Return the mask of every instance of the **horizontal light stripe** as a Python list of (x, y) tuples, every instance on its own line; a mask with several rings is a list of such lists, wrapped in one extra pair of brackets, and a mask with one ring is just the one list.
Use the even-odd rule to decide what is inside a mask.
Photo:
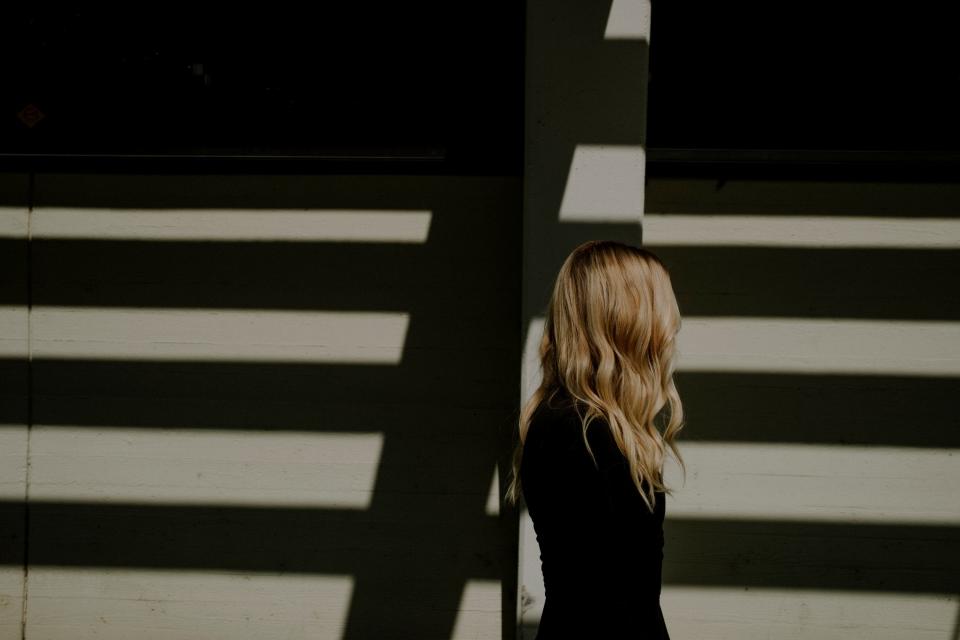
[(15, 238), (26, 239), (28, 232), (28, 217), (29, 213), (27, 207), (18, 207), (0, 206), (0, 238)]
[(559, 218), (560, 222), (619, 222), (640, 224), (643, 213), (645, 165), (645, 151), (642, 145), (576, 145), (567, 177), (560, 207)]
[(163, 309), (60, 307), (33, 307), (31, 314), (33, 358), (66, 358), (152, 360), (186, 359), (190, 360), (320, 362), (398, 364), (401, 360), (409, 319), (406, 313), (366, 312), (259, 310)]
[(254, 574), (185, 570), (158, 570), (107, 568), (63, 568), (36, 566), (30, 568), (26, 637), (61, 640), (159, 640), (203, 638), (207, 640), (262, 640), (266, 638), (339, 638), (343, 635), (354, 589), (353, 576), (287, 573), (280, 575), (261, 573)]
[(604, 34), (604, 40), (648, 40), (650, 31), (651, 0), (612, 0)]
[(755, 588), (684, 587), (665, 585), (660, 596), (661, 606), (671, 637), (719, 640), (874, 640), (945, 640), (952, 637), (960, 598), (955, 594), (926, 594)]
[[(27, 455), (28, 430), (27, 425), (13, 424), (0, 424), (0, 500), (16, 501), (24, 499), (26, 494)], [(26, 408), (29, 399), (24, 395), (21, 399), (24, 417), (27, 413)], [(4, 401), (13, 403), (15, 399), (7, 397)]]
[(485, 510), (486, 515), (498, 516), (500, 512), (500, 500), (499, 477), (498, 465), (494, 465), (494, 467), (490, 489), (488, 493), (487, 502)]
[(541, 316), (535, 316), (529, 321), (524, 339), (524, 344), (522, 358), (521, 385), (523, 402), (530, 398), (542, 380), (542, 373), (538, 350), (540, 341), (542, 338), (545, 326), (545, 318)]
[(532, 519), (525, 505), (520, 511), (520, 542), (518, 554), (521, 594), (519, 605), (519, 617), (523, 624), (536, 624), (540, 619), (545, 601), (545, 590), (543, 581), (540, 549)]
[(925, 449), (870, 446), (686, 442), (678, 445), (687, 467), (686, 485), (679, 466), (671, 455), (665, 467), (666, 480), (676, 493), (667, 499), (667, 518), (703, 518), (822, 521), (859, 523), (960, 524), (960, 502), (955, 494), (960, 482), (960, 449)]
[(371, 504), (383, 445), (383, 433), (364, 433), (224, 431), (199, 431), (184, 429), (145, 430), (114, 428), (67, 427), (39, 425), (32, 427), (30, 443), (30, 496), (31, 500), (184, 504), (202, 504), (280, 507), (315, 507), (365, 509)]
[(31, 235), (36, 238), (134, 240), (167, 241), (231, 241), (362, 242), (422, 243), (427, 241), (432, 215), (430, 210), (343, 210), (307, 209), (120, 209), (37, 207), (32, 212)]
[[(22, 609), (24, 585), (24, 566), (9, 564), (0, 566), (0, 638), (5, 639), (18, 640), (22, 638)], [(4, 531), (5, 537), (11, 534)]]
[(705, 246), (850, 247), (952, 249), (960, 248), (960, 218), (910, 218), (819, 216), (688, 215), (645, 213), (643, 217), (643, 244), (653, 246)]
[(0, 357), (9, 358), (21, 358), (26, 359), (28, 355), (28, 308), (24, 305), (10, 305), (8, 306), (0, 306)]
[(960, 376), (960, 323), (944, 321), (902, 321), (734, 317), (687, 317), (683, 321), (677, 340), (678, 356), (677, 368), (681, 371), (790, 373), (919, 376)]
[[(900, 321), (799, 318), (711, 317), (684, 316), (677, 340), (679, 371), (851, 374), (855, 375), (960, 376), (960, 323), (931, 321)], [(544, 317), (535, 317), (529, 323), (524, 345), (522, 383), (525, 398), (530, 396), (540, 381), (537, 351), (544, 326)]]
[(502, 597), (500, 580), (469, 580), (466, 584), (457, 611), (451, 640), (502, 640)]

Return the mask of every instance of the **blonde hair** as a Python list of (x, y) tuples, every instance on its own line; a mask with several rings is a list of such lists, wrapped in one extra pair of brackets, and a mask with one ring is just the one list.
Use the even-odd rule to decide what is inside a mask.
[[(520, 496), (520, 461), (531, 418), (542, 400), (564, 387), (573, 399), (586, 407), (586, 415), (580, 413), (584, 441), (591, 458), (597, 463), (586, 436), (587, 427), (596, 417), (605, 419), (618, 446), (628, 460), (634, 483), (651, 512), (656, 504), (655, 490), (672, 495), (672, 490), (664, 484), (663, 465), (667, 451), (671, 450), (686, 474), (686, 468), (675, 441), (684, 424), (683, 408), (673, 377), (676, 360), (676, 337), (682, 321), (668, 271), (658, 257), (648, 250), (609, 240), (592, 240), (576, 246), (560, 268), (547, 309), (545, 324), (538, 352), (543, 380), (522, 409), (519, 418), (519, 441), (514, 451), (511, 480), (505, 499), (515, 506)], [(659, 431), (656, 422), (662, 408), (670, 405), (666, 424)]]

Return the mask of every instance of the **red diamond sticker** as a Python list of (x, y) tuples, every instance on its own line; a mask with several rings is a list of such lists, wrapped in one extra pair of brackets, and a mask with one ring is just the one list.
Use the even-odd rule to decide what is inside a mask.
[(31, 128), (37, 124), (41, 120), (45, 117), (45, 114), (32, 103), (27, 105), (18, 113), (18, 117), (26, 126)]

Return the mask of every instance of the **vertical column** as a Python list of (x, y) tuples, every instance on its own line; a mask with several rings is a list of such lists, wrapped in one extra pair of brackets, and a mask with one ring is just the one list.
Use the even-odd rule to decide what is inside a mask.
[[(558, 269), (573, 247), (589, 239), (613, 239), (640, 245), (644, 199), (645, 163), (644, 148), (650, 14), (650, 0), (562, 0), (531, 0), (527, 1), (525, 135), (525, 178), (522, 296), (524, 343), (523, 379), (520, 402), (525, 402), (541, 379), (535, 352), (542, 332), (544, 310)], [(542, 611), (543, 589), (538, 547), (525, 506), (521, 501), (518, 612), (521, 638), (533, 638)]]
[(0, 640), (20, 639), (25, 588), (24, 535), (29, 413), (28, 312), (28, 264), (29, 176), (25, 174), (0, 175)]

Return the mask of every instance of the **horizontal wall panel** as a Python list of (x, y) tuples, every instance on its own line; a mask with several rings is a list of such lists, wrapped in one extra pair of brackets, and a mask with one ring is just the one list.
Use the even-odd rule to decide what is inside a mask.
[[(0, 205), (0, 238), (10, 238), (22, 241), (26, 241), (28, 232), (28, 217), (29, 215), (27, 205), (22, 206), (10, 206)], [(0, 185), (1, 190), (4, 185)], [(27, 193), (24, 191), (24, 197)]]
[(189, 429), (99, 429), (37, 425), (31, 431), (31, 498), (35, 500), (232, 505), (267, 506), (304, 506), (361, 509), (370, 507), (383, 445), (383, 433), (351, 434), (320, 432), (197, 431)]
[(219, 310), (61, 307), (34, 307), (31, 312), (32, 348), (34, 358), (82, 358), (106, 360), (185, 360), (326, 362), (395, 364), (401, 361), (410, 314), (383, 312), (318, 312), (271, 310)]
[(725, 317), (704, 317), (688, 316), (683, 318), (680, 332), (677, 338), (678, 370), (685, 371), (893, 375), (960, 377), (960, 322), (856, 320), (849, 319)]
[(669, 178), (661, 177), (651, 178), (647, 185), (645, 210), (658, 213), (725, 215), (749, 214), (805, 217), (810, 215), (851, 216), (874, 218), (879, 216), (895, 218), (912, 217), (955, 217), (960, 203), (960, 184), (953, 182), (916, 183), (868, 180), (750, 179), (725, 179), (718, 175), (704, 178), (682, 177)]
[(667, 497), (667, 512), (672, 518), (683, 517), (742, 519), (935, 524), (960, 525), (960, 503), (956, 495), (956, 487), (960, 486), (960, 449), (930, 449), (871, 446), (845, 446), (751, 443), (680, 442), (680, 450), (687, 467), (686, 484), (677, 461), (670, 455), (666, 467), (666, 481), (677, 493)]
[(228, 572), (172, 571), (114, 568), (109, 569), (33, 567), (30, 572), (30, 605), (27, 618), (26, 637), (53, 640), (103, 639), (124, 640), (220, 639), (225, 640), (276, 638), (341, 638), (343, 633), (353, 589), (353, 578), (348, 575), (252, 574)]
[(0, 306), (0, 357), (14, 359), (22, 359), (25, 366), (28, 355), (28, 317), (26, 305), (14, 305), (12, 306)]
[[(461, 579), (498, 580), (507, 569), (502, 559), (503, 518), (484, 514), (485, 493), (474, 495), (445, 492), (441, 489), (434, 492), (389, 491), (376, 494), (373, 507), (367, 511), (346, 508), (276, 507), (80, 502), (53, 503), (33, 499), (30, 508), (30, 566), (83, 566), (205, 569), (271, 572), (376, 574), (386, 580), (382, 587), (391, 590), (385, 567), (390, 567), (389, 577), (416, 570), (426, 590), (436, 589), (445, 594)], [(22, 509), (22, 502), (0, 502), (0, 518), (8, 518)], [(436, 580), (426, 580), (427, 569)]]
[(694, 215), (654, 213), (646, 212), (643, 218), (643, 244), (655, 250), (661, 246), (756, 246), (779, 247), (872, 247), (942, 249), (960, 249), (960, 218), (911, 218), (813, 215), (778, 216), (760, 215)]
[(799, 589), (737, 588), (709, 588), (665, 586), (661, 592), (661, 605), (671, 637), (718, 640), (894, 640), (946, 640), (952, 637), (960, 599), (957, 595), (900, 593), (865, 593), (853, 591), (816, 591)]
[(773, 587), (788, 589), (844, 590), (952, 594), (960, 593), (960, 526), (902, 523), (856, 522), (673, 517), (668, 500), (664, 528), (664, 584), (691, 586)]
[(767, 317), (832, 319), (960, 321), (960, 297), (945, 295), (944, 282), (960, 281), (960, 251), (951, 249), (868, 247), (699, 246), (652, 246), (652, 249), (668, 267), (682, 314), (691, 317)]
[[(204, 208), (200, 209), (115, 209), (68, 207), (38, 207), (33, 211), (32, 236), (36, 238), (163, 241), (168, 240), (206, 241), (301, 242), (370, 242), (423, 243), (427, 241), (431, 219), (431, 211), (391, 210), (265, 209), (261, 208), (227, 209)], [(6, 231), (0, 226), (0, 235)]]

